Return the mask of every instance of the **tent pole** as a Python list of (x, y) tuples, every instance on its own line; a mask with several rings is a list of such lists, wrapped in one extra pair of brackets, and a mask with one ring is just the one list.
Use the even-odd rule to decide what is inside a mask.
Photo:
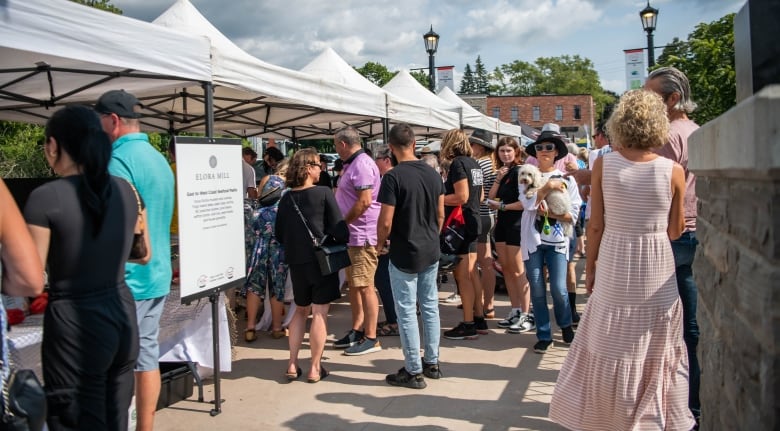
[(206, 136), (209, 138), (213, 138), (214, 134), (214, 121), (213, 98), (213, 85), (209, 82), (205, 82), (203, 85), (205, 100), (204, 112), (205, 118)]

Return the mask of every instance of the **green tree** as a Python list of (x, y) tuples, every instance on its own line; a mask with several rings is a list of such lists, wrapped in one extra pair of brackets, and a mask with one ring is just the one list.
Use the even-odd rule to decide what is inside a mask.
[(602, 113), (606, 105), (614, 102), (615, 98), (606, 92), (601, 86), (598, 74), (590, 60), (577, 55), (571, 56), (566, 55), (557, 57), (542, 57), (531, 63), (519, 60), (498, 67), (492, 75), (493, 88), (503, 89), (502, 94), (525, 96), (531, 96), (549, 94), (589, 94), (593, 97), (596, 108), (596, 113)]
[(475, 77), (470, 65), (467, 63), (465, 67), (463, 77), (461, 81), (460, 92), (462, 94), (474, 94), (476, 91), (475, 81)]
[(479, 94), (489, 94), (490, 89), (489, 86), (489, 77), (486, 69), (484, 65), (481, 60), (481, 56), (478, 56), (475, 63), (474, 78), (474, 82), (475, 92)]
[(123, 11), (117, 7), (111, 4), (110, 0), (70, 0), (76, 3), (89, 6), (98, 9), (121, 15)]
[(673, 66), (684, 72), (689, 79), (693, 98), (698, 103), (698, 108), (690, 117), (699, 124), (704, 124), (725, 112), (736, 104), (736, 79), (733, 23), (735, 14), (732, 13), (712, 22), (698, 24), (685, 42), (675, 38), (659, 56), (656, 67)]
[(397, 72), (392, 72), (387, 69), (387, 67), (381, 64), (373, 62), (368, 62), (359, 68), (355, 68), (356, 71), (378, 86), (382, 87), (394, 77)]
[(496, 67), (490, 75), (489, 73), (489, 85), (488, 94), (493, 95), (507, 95), (508, 93), (509, 83), (506, 76), (503, 72), (500, 67)]

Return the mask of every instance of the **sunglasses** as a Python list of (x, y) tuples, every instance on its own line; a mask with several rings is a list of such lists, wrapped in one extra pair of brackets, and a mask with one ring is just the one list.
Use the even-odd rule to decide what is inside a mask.
[(539, 152), (540, 151), (551, 151), (555, 150), (555, 144), (551, 143), (544, 143), (540, 144), (535, 144), (534, 147), (535, 151)]

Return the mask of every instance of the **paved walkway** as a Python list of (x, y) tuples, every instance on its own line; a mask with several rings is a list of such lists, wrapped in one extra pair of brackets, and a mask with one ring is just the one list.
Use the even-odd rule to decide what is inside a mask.
[[(288, 355), (286, 338), (275, 340), (263, 332), (252, 344), (240, 341), (234, 352), (233, 372), (221, 374), (222, 413), (213, 418), (209, 414), (211, 404), (197, 402), (197, 388), (193, 397), (157, 412), (156, 429), (161, 430), (399, 430), (563, 430), (547, 419), (547, 411), (558, 372), (568, 351), (561, 341), (560, 331), (556, 329), (554, 349), (544, 355), (534, 354), (532, 347), (536, 340), (534, 333), (509, 335), (495, 325), (499, 319), (489, 320), (491, 333), (470, 341), (455, 341), (442, 338), (440, 356), (444, 378), (440, 380), (425, 379), (429, 386), (422, 390), (391, 387), (384, 382), (385, 375), (397, 371), (403, 364), (399, 337), (379, 337), (384, 348), (381, 352), (355, 357), (343, 356), (341, 350), (326, 346), (324, 365), (332, 375), (317, 384), (307, 384), (304, 379), (290, 383), (283, 376)], [(345, 298), (333, 304), (328, 322), (329, 342), (339, 338), (350, 328), (350, 310)], [(453, 304), (441, 303), (442, 327), (448, 329), (461, 320), (461, 311)], [(510, 309), (506, 293), (497, 295), (497, 317), (502, 318)], [(205, 400), (213, 400), (213, 382), (206, 381)], [(446, 298), (453, 290), (453, 284), (445, 284), (440, 291), (440, 298)], [(305, 374), (308, 363), (308, 350), (302, 350), (301, 363)], [(578, 300), (581, 311), (585, 299), (581, 280)], [(582, 259), (578, 264), (580, 274), (585, 264)]]

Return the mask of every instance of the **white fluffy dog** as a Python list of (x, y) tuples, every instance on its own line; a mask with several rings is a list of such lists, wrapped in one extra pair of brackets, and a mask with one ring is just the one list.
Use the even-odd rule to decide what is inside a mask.
[[(549, 192), (544, 200), (540, 203), (539, 208), (540, 213), (548, 212), (553, 218), (557, 215), (564, 215), (571, 211), (572, 204), (569, 194), (560, 189), (556, 189)], [(525, 164), (520, 167), (518, 174), (518, 183), (525, 186), (525, 193), (527, 198), (531, 198), (547, 181), (536, 166)], [(563, 227), (565, 236), (570, 238), (572, 234), (572, 223), (559, 221)]]

